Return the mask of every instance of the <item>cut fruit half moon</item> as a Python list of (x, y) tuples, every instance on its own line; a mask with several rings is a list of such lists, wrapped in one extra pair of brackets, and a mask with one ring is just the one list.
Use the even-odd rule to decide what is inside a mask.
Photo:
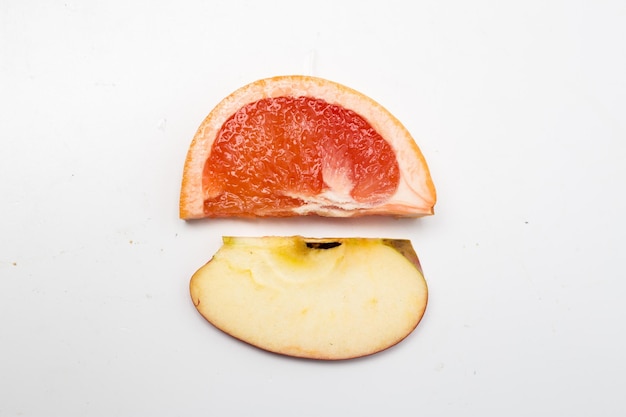
[(234, 337), (264, 350), (291, 356), (315, 359), (334, 360), (354, 358), (373, 354), (391, 347), (406, 338), (416, 327), (424, 314), (429, 292), (417, 257), (409, 240), (361, 238), (318, 239), (291, 236), (287, 237), (224, 237), (222, 246), (209, 262), (197, 271), (191, 279), (190, 288), (192, 301), (202, 316), (217, 328)]
[(348, 87), (320, 78), (295, 75), (275, 77), (256, 81), (237, 90), (220, 102), (203, 121), (190, 145), (185, 162), (180, 199), (180, 217), (184, 219), (236, 216), (291, 216), (315, 214), (325, 216), (344, 217), (375, 214), (414, 217), (433, 214), (436, 200), (436, 193), (425, 158), (409, 132), (390, 112), (370, 98)]

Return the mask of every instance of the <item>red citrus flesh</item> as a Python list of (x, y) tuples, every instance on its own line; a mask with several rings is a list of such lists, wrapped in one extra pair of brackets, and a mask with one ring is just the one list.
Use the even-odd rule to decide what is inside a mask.
[(293, 215), (292, 209), (303, 205), (305, 200), (329, 191), (356, 202), (374, 205), (384, 201), (394, 194), (398, 186), (400, 173), (395, 154), (389, 143), (378, 134), (366, 120), (353, 111), (317, 98), (284, 96), (263, 99), (247, 104), (234, 113), (224, 124), (219, 131), (203, 170), (204, 214), (209, 217), (253, 213), (276, 216)]

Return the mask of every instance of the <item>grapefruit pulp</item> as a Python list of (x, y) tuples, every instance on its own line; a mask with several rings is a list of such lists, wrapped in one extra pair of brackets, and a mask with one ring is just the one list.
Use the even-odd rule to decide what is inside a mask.
[(315, 214), (325, 216), (344, 217), (374, 214), (416, 217), (433, 214), (436, 195), (427, 164), (420, 150), (406, 128), (382, 106), (359, 92), (334, 82), (319, 78), (295, 75), (274, 77), (257, 81), (242, 87), (220, 102), (203, 121), (190, 145), (184, 167), (180, 201), (180, 217), (184, 219), (233, 216), (291, 216)]

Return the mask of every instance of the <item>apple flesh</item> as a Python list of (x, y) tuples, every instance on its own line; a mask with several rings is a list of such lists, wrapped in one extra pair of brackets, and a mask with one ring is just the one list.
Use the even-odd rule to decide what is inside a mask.
[(290, 356), (330, 360), (347, 359), (373, 354), (395, 345), (411, 333), (420, 321), (426, 308), (428, 291), (417, 256), (409, 240), (362, 238), (342, 238), (322, 239), (297, 236), (283, 237), (224, 237), (222, 246), (209, 262), (199, 269), (191, 278), (190, 289), (192, 301), (202, 316), (217, 328), (234, 337), (265, 350)]

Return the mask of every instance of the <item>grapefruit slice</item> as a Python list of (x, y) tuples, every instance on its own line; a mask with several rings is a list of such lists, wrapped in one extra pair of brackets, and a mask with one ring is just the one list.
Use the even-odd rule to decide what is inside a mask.
[(372, 99), (352, 89), (334, 82), (315, 77), (292, 75), (258, 80), (237, 90), (220, 102), (202, 122), (190, 145), (184, 167), (180, 201), (180, 218), (187, 219), (236, 216), (251, 217), (271, 216), (278, 217), (316, 214), (321, 216), (344, 217), (375, 214), (414, 217), (434, 214), (436, 194), (426, 161), (415, 141), (405, 127), (388, 111)]

